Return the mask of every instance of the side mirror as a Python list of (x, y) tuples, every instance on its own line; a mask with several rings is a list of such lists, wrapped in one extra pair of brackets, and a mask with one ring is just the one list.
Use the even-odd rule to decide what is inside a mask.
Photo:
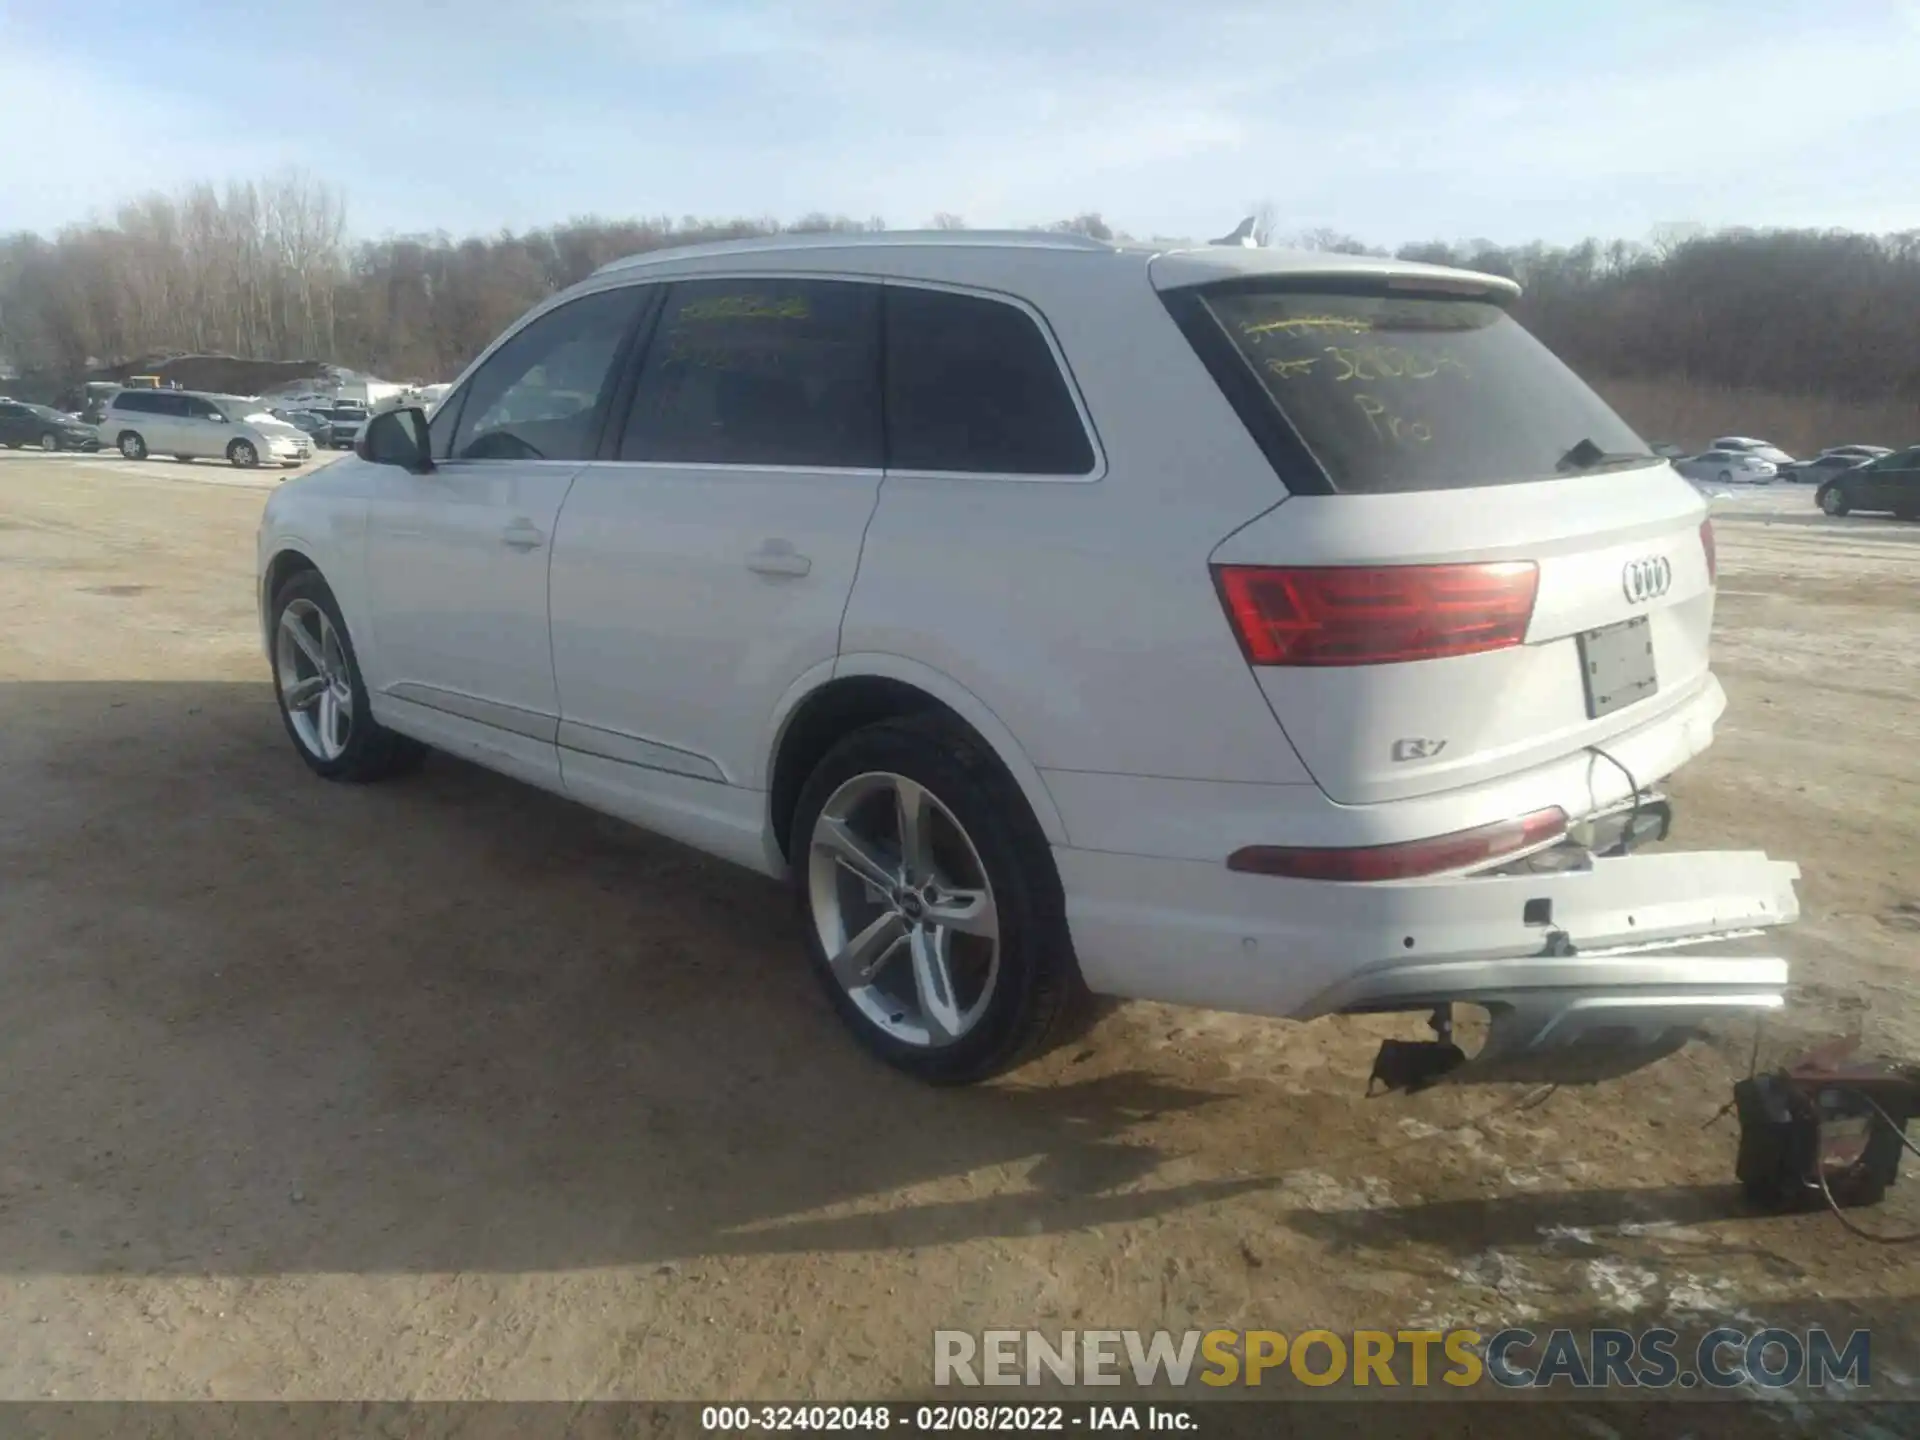
[(404, 407), (387, 411), (371, 418), (363, 425), (354, 447), (357, 457), (372, 463), (396, 465), (415, 473), (425, 474), (433, 470), (430, 432), (425, 412), (416, 407)]

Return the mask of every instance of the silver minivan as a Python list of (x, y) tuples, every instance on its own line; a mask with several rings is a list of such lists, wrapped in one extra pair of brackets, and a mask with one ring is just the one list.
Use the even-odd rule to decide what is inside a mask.
[(143, 459), (151, 455), (170, 455), (176, 459), (223, 458), (239, 468), (251, 468), (270, 461), (292, 469), (312, 456), (312, 441), (298, 428), (271, 415), (261, 402), (240, 397), (161, 389), (133, 389), (120, 391), (109, 403), (98, 429), (103, 443), (114, 446), (128, 459)]

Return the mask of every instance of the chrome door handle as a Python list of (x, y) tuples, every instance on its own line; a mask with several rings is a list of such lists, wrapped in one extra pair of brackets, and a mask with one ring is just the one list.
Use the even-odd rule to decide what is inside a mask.
[(502, 542), (512, 548), (527, 550), (540, 547), (544, 542), (546, 536), (528, 521), (520, 520), (508, 526), (502, 533)]
[(810, 573), (811, 563), (809, 557), (796, 553), (787, 542), (769, 541), (759, 550), (749, 555), (745, 563), (750, 571), (767, 576), (801, 577)]

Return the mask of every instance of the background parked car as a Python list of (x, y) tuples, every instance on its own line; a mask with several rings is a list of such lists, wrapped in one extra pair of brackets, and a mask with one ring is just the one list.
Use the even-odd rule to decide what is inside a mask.
[(1771, 484), (1778, 468), (1774, 462), (1744, 451), (1716, 448), (1689, 458), (1673, 462), (1676, 470), (1687, 479), (1694, 481), (1712, 481), (1724, 485), (1737, 482)]
[(330, 444), (335, 448), (351, 450), (369, 417), (369, 412), (365, 407), (352, 404), (342, 404), (334, 407), (329, 413), (331, 425)]
[(1822, 486), (1815, 498), (1820, 508), (1829, 515), (1845, 515), (1853, 511), (1890, 512), (1902, 519), (1920, 519), (1920, 447), (1914, 447), (1873, 460), (1846, 470)]
[(1780, 479), (1798, 483), (1821, 483), (1843, 472), (1868, 462), (1872, 457), (1824, 451), (1820, 456), (1807, 460), (1796, 461), (1777, 467)]
[(1856, 457), (1863, 460), (1877, 459), (1894, 453), (1893, 447), (1871, 445), (1850, 444), (1824, 448), (1821, 452), (1821, 456), (1843, 455)]
[(9, 400), (0, 402), (0, 444), (16, 449), (31, 445), (50, 451), (69, 450), (98, 450), (100, 444), (96, 431), (77, 417), (45, 406)]
[(312, 442), (296, 427), (274, 417), (257, 402), (243, 397), (208, 395), (176, 390), (131, 389), (120, 392), (109, 404), (100, 433), (128, 459), (145, 459), (149, 454), (170, 455), (177, 459), (224, 458), (237, 467), (251, 468), (269, 460), (291, 468), (312, 456)]
[(291, 424), (310, 437), (316, 446), (331, 446), (332, 421), (329, 417), (304, 409), (289, 410), (276, 408), (269, 412), (276, 418)]
[(1732, 451), (1749, 454), (1770, 462), (1777, 466), (1793, 461), (1794, 457), (1789, 453), (1767, 441), (1751, 437), (1733, 436), (1722, 436), (1711, 441), (1710, 449)]

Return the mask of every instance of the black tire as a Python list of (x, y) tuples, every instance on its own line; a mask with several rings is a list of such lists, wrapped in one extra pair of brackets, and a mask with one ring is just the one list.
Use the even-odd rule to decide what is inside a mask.
[(257, 448), (245, 439), (234, 439), (227, 448), (226, 456), (230, 463), (238, 468), (257, 468), (261, 461)]
[[(876, 723), (843, 737), (817, 765), (798, 798), (789, 845), (794, 884), (812, 965), (832, 1005), (868, 1052), (917, 1079), (939, 1085), (973, 1084), (1010, 1068), (1077, 1034), (1090, 1000), (1071, 947), (1061, 888), (1046, 838), (1017, 786), (983, 744), (941, 716), (923, 715)], [(999, 915), (999, 975), (985, 1012), (963, 1036), (940, 1048), (914, 1044), (888, 1033), (862, 1011), (833, 974), (812, 911), (808, 876), (813, 830), (828, 800), (847, 780), (874, 772), (905, 776), (928, 789), (967, 833), (985, 870)]]
[(41, 449), (46, 452), (51, 453), (59, 452), (63, 447), (59, 436), (54, 432), (49, 431), (42, 435), (40, 441)]
[[(270, 651), (276, 703), (291, 743), (309, 768), (324, 779), (354, 783), (370, 783), (415, 769), (426, 754), (424, 745), (381, 726), (373, 719), (368, 694), (346, 624), (330, 589), (317, 570), (297, 572), (280, 587), (272, 602)], [(352, 690), (352, 718), (348, 741), (340, 755), (329, 760), (313, 752), (296, 729), (281, 686), (281, 647), (278, 639), (283, 613), (296, 600), (306, 600), (323, 611), (339, 636)]]
[(132, 460), (145, 460), (148, 455), (147, 446), (142, 436), (137, 432), (129, 430), (121, 433), (117, 438), (116, 445), (123, 457)]
[(1852, 508), (1844, 489), (1837, 485), (1828, 485), (1816, 493), (1816, 502), (1821, 510), (1828, 515), (1838, 517), (1847, 515)]
[(1723, 469), (1719, 474), (1719, 483), (1725, 485), (1732, 483), (1732, 476), (1730, 470)]

